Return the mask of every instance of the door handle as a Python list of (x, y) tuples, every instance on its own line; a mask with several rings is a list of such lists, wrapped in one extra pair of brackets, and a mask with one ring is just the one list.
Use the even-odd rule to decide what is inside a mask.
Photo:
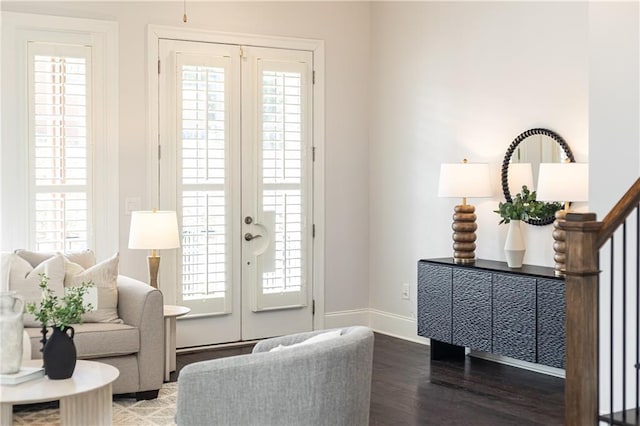
[(263, 236), (261, 235), (252, 235), (251, 233), (247, 233), (244, 235), (244, 239), (247, 241), (250, 241), (254, 239), (260, 238)]

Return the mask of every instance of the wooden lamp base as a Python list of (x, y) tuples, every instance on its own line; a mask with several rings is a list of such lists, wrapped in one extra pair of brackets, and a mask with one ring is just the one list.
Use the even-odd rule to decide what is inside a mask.
[(149, 284), (154, 288), (158, 288), (158, 280), (157, 282), (160, 261), (160, 257), (153, 254), (147, 257), (148, 261), (149, 271), (149, 280), (150, 280)]
[(563, 277), (566, 275), (566, 232), (560, 228), (560, 223), (565, 221), (568, 211), (563, 209), (555, 212), (555, 220), (553, 224), (554, 229), (552, 234), (554, 241), (553, 245), (554, 251), (554, 263), (555, 275)]
[(452, 237), (454, 242), (453, 245), (454, 253), (453, 255), (454, 263), (461, 264), (471, 264), (475, 262), (476, 235), (475, 232), (477, 228), (475, 210), (473, 205), (464, 204), (455, 206), (454, 211), (452, 228), (454, 232)]

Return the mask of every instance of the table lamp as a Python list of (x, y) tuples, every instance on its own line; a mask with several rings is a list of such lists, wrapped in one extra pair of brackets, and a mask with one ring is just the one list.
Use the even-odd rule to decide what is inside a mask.
[(475, 211), (475, 207), (467, 203), (467, 198), (480, 197), (488, 197), (492, 195), (489, 168), (488, 164), (470, 163), (465, 159), (462, 163), (441, 165), (438, 193), (438, 197), (449, 197), (462, 198), (462, 204), (454, 206), (453, 222), (452, 226), (453, 234), (454, 263), (463, 264), (471, 264), (475, 262), (476, 236), (475, 232), (477, 228)]
[(581, 202), (588, 201), (589, 177), (587, 163), (563, 162), (565, 163), (540, 163), (537, 189), (537, 200), (552, 202), (558, 201), (564, 203), (564, 208), (556, 212), (553, 227), (555, 272), (555, 276), (566, 276), (566, 232), (560, 229), (559, 224), (564, 221), (569, 209), (570, 202)]
[(157, 255), (157, 250), (162, 249), (171, 249), (180, 247), (179, 235), (177, 221), (177, 216), (175, 211), (159, 211), (155, 209), (151, 211), (136, 211), (132, 212), (128, 247), (131, 249), (144, 249), (151, 250), (151, 255), (147, 257), (149, 269), (149, 282), (152, 287), (157, 288), (158, 286), (157, 280), (160, 260), (160, 256)]

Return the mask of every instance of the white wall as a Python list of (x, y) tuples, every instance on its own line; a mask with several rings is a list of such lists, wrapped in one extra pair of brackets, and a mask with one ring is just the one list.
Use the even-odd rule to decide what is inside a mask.
[(589, 8), (589, 68), (590, 72), (589, 91), (589, 133), (591, 142), (589, 147), (590, 167), (590, 209), (597, 213), (600, 220), (621, 197), (640, 174), (640, 35), (639, 31), (640, 9), (638, 2), (593, 2)]
[[(439, 164), (467, 159), (492, 163), (495, 176), (495, 197), (472, 200), (478, 211), (478, 257), (502, 260), (506, 227), (497, 225), (499, 217), (492, 212), (501, 198), (498, 173), (504, 152), (517, 134), (531, 127), (547, 127), (565, 137), (579, 161), (591, 162), (591, 210), (604, 214), (640, 172), (640, 143), (638, 119), (638, 5), (633, 3), (539, 2), (349, 2), (232, 3), (188, 1), (189, 27), (223, 31), (324, 39), (326, 47), (326, 311), (330, 313), (328, 326), (360, 322), (409, 338), (415, 335), (416, 263), (419, 258), (451, 256), (451, 212), (457, 200), (436, 198)], [(126, 250), (129, 220), (123, 210), (126, 197), (146, 197), (145, 94), (145, 36), (147, 23), (181, 26), (182, 2), (66, 2), (4, 2), (3, 10), (116, 20), (120, 27), (120, 235), (123, 272), (145, 279), (146, 275), (145, 253)], [(551, 228), (526, 226), (527, 263), (552, 266)], [(411, 283), (411, 301), (401, 300), (401, 283)]]
[[(620, 3), (591, 3), (589, 10), (590, 68), (589, 91), (590, 95), (589, 112), (590, 142), (589, 150), (590, 162), (590, 208), (602, 219), (640, 174), (640, 6), (638, 2)], [(600, 411), (606, 413), (610, 412), (610, 314), (609, 309), (611, 297), (610, 274), (614, 270), (616, 289), (614, 293), (614, 344), (616, 348), (614, 356), (614, 412), (622, 409), (622, 337), (622, 253), (622, 235), (618, 231), (615, 236), (615, 259), (612, 266), (609, 242), (601, 250), (600, 267), (602, 271), (600, 278)], [(632, 366), (636, 355), (634, 345), (627, 345), (627, 408), (635, 404), (635, 372)], [(638, 325), (635, 316), (635, 306), (632, 302), (628, 307), (626, 322), (628, 342), (634, 342)], [(627, 264), (632, 266), (638, 261), (635, 249), (629, 248)], [(627, 268), (627, 279), (630, 284), (638, 281), (633, 268)], [(627, 296), (628, 300), (637, 301), (636, 291), (629, 285)], [(628, 235), (638, 235), (632, 219), (628, 224)], [(630, 244), (635, 244), (635, 239), (629, 238)]]
[[(499, 172), (505, 151), (514, 138), (524, 130), (536, 127), (550, 128), (563, 136), (579, 161), (588, 161), (588, 70), (588, 8), (586, 3), (498, 2), (421, 2), (409, 3), (377, 2), (372, 5), (372, 106), (370, 140), (370, 305), (374, 310), (390, 314), (388, 323), (411, 320), (416, 314), (416, 261), (422, 258), (451, 256), (451, 216), (453, 208), (460, 200), (437, 198), (439, 167), (442, 162), (458, 162), (465, 158), (472, 162), (489, 162), (495, 174), (495, 196), (491, 199), (474, 199), (478, 221), (476, 257), (504, 261), (503, 249), (506, 227), (498, 226), (499, 216), (492, 212), (503, 197), (499, 185)], [(551, 227), (526, 226), (527, 253), (525, 263), (553, 266)], [(401, 300), (401, 283), (412, 284), (411, 301)]]
[(368, 80), (370, 5), (363, 2), (346, 3), (314, 2), (287, 3), (265, 2), (187, 2), (189, 22), (182, 24), (182, 2), (3, 2), (2, 11), (9, 11), (111, 20), (119, 23), (120, 75), (120, 168), (119, 172), (120, 184), (120, 236), (121, 272), (145, 280), (147, 275), (145, 252), (127, 250), (130, 217), (124, 214), (124, 199), (139, 196), (143, 201), (143, 208), (149, 208), (147, 175), (146, 106), (146, 29), (148, 24), (156, 24), (230, 32), (320, 39), (325, 40), (326, 84), (326, 195), (325, 214), (326, 238), (325, 311), (337, 311), (366, 308), (368, 303), (368, 161), (367, 153), (368, 118)]

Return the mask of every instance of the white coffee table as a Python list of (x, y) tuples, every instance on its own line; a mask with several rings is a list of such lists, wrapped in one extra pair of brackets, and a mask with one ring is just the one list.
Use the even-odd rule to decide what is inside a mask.
[[(61, 425), (112, 425), (112, 382), (116, 380), (119, 375), (119, 369), (101, 362), (78, 360), (72, 377), (64, 380), (51, 380), (44, 377), (11, 386), (5, 385), (0, 386), (0, 425), (11, 425), (13, 416), (13, 405), (35, 403), (60, 400), (60, 417)], [(24, 366), (38, 367), (42, 365), (42, 360), (23, 361)]]
[(191, 310), (190, 308), (176, 305), (164, 305), (164, 314), (165, 328), (164, 332), (165, 336), (165, 375), (164, 380), (169, 381), (171, 372), (176, 370), (176, 318), (188, 314)]

